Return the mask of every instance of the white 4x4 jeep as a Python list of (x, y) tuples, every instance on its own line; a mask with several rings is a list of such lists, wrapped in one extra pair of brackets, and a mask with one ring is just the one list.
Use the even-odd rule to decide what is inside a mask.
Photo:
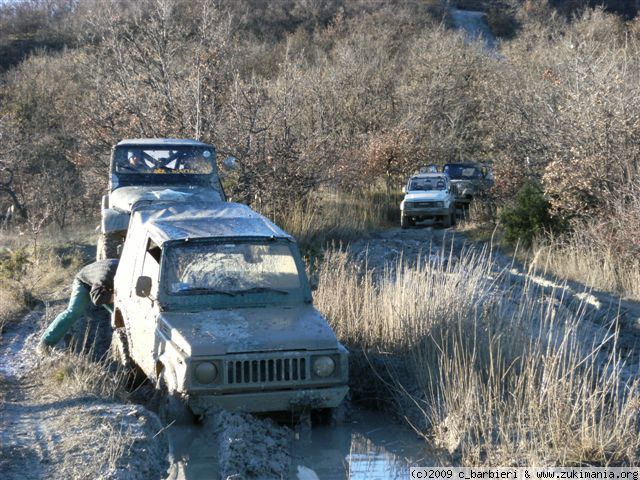
[(134, 211), (115, 279), (114, 338), (113, 349), (122, 362), (135, 364), (166, 393), (162, 405), (170, 412), (167, 417), (177, 417), (185, 404), (197, 415), (203, 415), (210, 407), (257, 412), (305, 409), (330, 409), (339, 405), (348, 390), (348, 355), (323, 316), (312, 306), (312, 297), (303, 262), (294, 239), (263, 216), (240, 204), (220, 202), (216, 204), (151, 204)]
[(97, 252), (97, 259), (116, 258), (126, 237), (131, 211), (138, 203), (150, 203), (158, 201), (186, 202), (203, 201), (224, 201), (225, 197), (219, 178), (216, 162), (216, 151), (214, 146), (193, 140), (166, 139), (134, 139), (121, 141), (113, 149), (110, 166), (109, 193), (102, 198), (101, 234), (98, 241)]
[(455, 224), (456, 218), (455, 197), (448, 175), (441, 173), (425, 173), (412, 176), (409, 180), (407, 186), (403, 188), (405, 196), (400, 206), (401, 212), (401, 225), (403, 229), (414, 225), (418, 221), (428, 220), (439, 221), (447, 228)]

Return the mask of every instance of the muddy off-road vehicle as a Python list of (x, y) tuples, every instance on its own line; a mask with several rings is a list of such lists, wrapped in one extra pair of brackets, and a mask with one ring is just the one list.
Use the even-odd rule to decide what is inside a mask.
[(97, 260), (117, 257), (126, 236), (131, 212), (135, 205), (142, 202), (148, 203), (166, 200), (174, 202), (211, 201), (224, 201), (225, 197), (220, 181), (216, 164), (216, 151), (214, 146), (192, 140), (170, 139), (134, 139), (121, 141), (114, 147), (111, 158), (110, 167), (109, 191), (102, 199), (101, 233), (97, 244)]
[(243, 205), (232, 203), (200, 204), (166, 204), (143, 205), (134, 211), (115, 281), (115, 306), (111, 324), (114, 328), (113, 349), (121, 362), (137, 367), (165, 393), (161, 405), (168, 417), (179, 418), (186, 404), (195, 415), (204, 415), (211, 407), (254, 412), (289, 411), (300, 409), (330, 409), (339, 405), (348, 390), (348, 355), (325, 319), (312, 305), (312, 296), (304, 265), (294, 239), (267, 219)]
[(400, 205), (401, 213), (401, 225), (403, 229), (415, 225), (417, 221), (430, 220), (439, 222), (445, 227), (451, 227), (456, 222), (455, 198), (448, 177), (441, 173), (421, 173), (411, 177), (403, 189), (405, 196)]
[(468, 207), (473, 198), (486, 189), (492, 187), (492, 176), (491, 169), (486, 165), (475, 163), (449, 163), (444, 165), (443, 172), (450, 178), (453, 188), (454, 186), (456, 206), (464, 209)]

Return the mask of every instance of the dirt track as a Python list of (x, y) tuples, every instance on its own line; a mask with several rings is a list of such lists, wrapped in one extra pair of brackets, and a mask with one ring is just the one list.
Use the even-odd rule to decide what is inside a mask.
[[(211, 419), (203, 426), (170, 426), (166, 443), (157, 417), (142, 405), (109, 401), (93, 397), (83, 397), (62, 401), (42, 390), (42, 375), (50, 375), (55, 366), (55, 358), (48, 363), (38, 364), (35, 345), (44, 326), (62, 306), (61, 301), (51, 308), (36, 310), (9, 328), (0, 340), (0, 468), (4, 478), (89, 478), (164, 478), (232, 478), (341, 478), (349, 474), (351, 478), (405, 478), (408, 466), (431, 464), (435, 461), (421, 440), (385, 414), (368, 412), (347, 403), (340, 422), (335, 426), (277, 425), (270, 420), (251, 416), (223, 413)], [(620, 350), (627, 355), (629, 365), (639, 365), (640, 303), (621, 300), (612, 294), (591, 291), (574, 282), (558, 282), (525, 271), (503, 255), (493, 253), (492, 271), (505, 277), (508, 288), (523, 288), (526, 283), (534, 284), (548, 295), (557, 297), (568, 308), (582, 309), (595, 338), (616, 325), (622, 331)], [(428, 227), (405, 230), (393, 229), (376, 233), (351, 244), (351, 258), (379, 271), (401, 258), (410, 264), (420, 258), (434, 262), (455, 261), (463, 248), (482, 249), (484, 245), (467, 243), (464, 236), (452, 230), (441, 230)], [(167, 475), (165, 453), (168, 444), (174, 464)], [(636, 375), (637, 369), (629, 368), (628, 376)], [(116, 448), (123, 443), (127, 448)]]
[(64, 388), (66, 371), (57, 370), (57, 359), (63, 353), (54, 353), (51, 358), (41, 360), (35, 351), (43, 327), (62, 306), (51, 309), (39, 308), (6, 330), (1, 339), (0, 360), (0, 381), (2, 396), (0, 400), (0, 468), (4, 479), (93, 478), (110, 479), (136, 479), (159, 478), (166, 467), (166, 445), (153, 437), (161, 428), (157, 416), (140, 405), (98, 398), (93, 395), (68, 396), (51, 388), (45, 377), (50, 376)]

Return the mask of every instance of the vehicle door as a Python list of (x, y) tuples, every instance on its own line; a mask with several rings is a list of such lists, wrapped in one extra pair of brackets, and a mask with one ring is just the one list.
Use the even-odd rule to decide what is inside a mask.
[[(130, 295), (129, 310), (129, 331), (132, 342), (131, 354), (136, 362), (148, 376), (152, 377), (155, 373), (155, 361), (157, 354), (157, 340), (156, 329), (159, 310), (157, 303), (159, 276), (159, 270), (161, 250), (148, 236), (144, 244), (144, 249), (137, 258), (133, 283)], [(141, 295), (136, 290), (136, 285), (141, 277), (151, 278), (151, 287), (147, 294)]]

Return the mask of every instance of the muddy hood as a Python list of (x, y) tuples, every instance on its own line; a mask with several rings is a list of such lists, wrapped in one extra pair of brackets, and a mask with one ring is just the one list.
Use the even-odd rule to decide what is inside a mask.
[(192, 186), (130, 186), (117, 189), (110, 194), (110, 207), (126, 212), (130, 212), (134, 204), (140, 201), (147, 201), (151, 202), (158, 201), (193, 202), (221, 201), (221, 197), (219, 193), (212, 188), (208, 188)]
[(167, 336), (182, 350), (189, 356), (223, 355), (229, 353), (244, 353), (260, 351), (287, 350), (313, 350), (337, 348), (338, 344), (336, 337), (326, 321), (315, 308), (309, 305), (300, 307), (280, 307), (255, 308), (201, 312), (163, 312), (160, 317), (158, 327)]

